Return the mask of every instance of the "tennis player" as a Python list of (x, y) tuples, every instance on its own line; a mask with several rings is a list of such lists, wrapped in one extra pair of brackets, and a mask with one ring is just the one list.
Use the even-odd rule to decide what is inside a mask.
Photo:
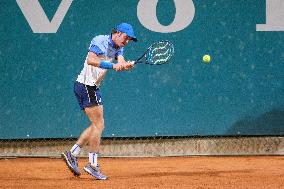
[[(93, 38), (89, 47), (88, 52), (83, 69), (78, 76), (74, 86), (74, 92), (81, 108), (91, 122), (90, 126), (83, 131), (76, 143), (70, 150), (61, 154), (61, 156), (66, 163), (68, 167), (75, 176), (79, 176), (80, 172), (78, 165), (77, 158), (82, 148), (88, 144), (90, 145), (89, 162), (83, 169), (95, 179), (104, 180), (108, 177), (101, 173), (99, 165), (97, 160), (98, 156), (101, 137), (104, 128), (103, 101), (99, 87), (108, 70), (112, 69), (116, 71), (131, 70), (134, 66), (134, 62), (125, 60), (123, 55), (124, 53), (124, 47), (131, 41), (137, 41), (133, 28), (129, 23), (122, 23), (113, 29), (111, 35), (99, 35)], [(118, 60), (116, 64), (112, 63), (114, 59)]]

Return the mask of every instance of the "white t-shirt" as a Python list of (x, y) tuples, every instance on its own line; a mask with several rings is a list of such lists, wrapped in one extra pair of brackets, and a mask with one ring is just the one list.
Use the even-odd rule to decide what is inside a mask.
[[(95, 37), (94, 37), (89, 47), (88, 51), (94, 53), (103, 59), (111, 62), (113, 59), (120, 55), (123, 55), (123, 47), (115, 48), (115, 45), (111, 38), (111, 35), (100, 35)], [(81, 72), (78, 76), (76, 81), (77, 81), (86, 85), (93, 86), (95, 86), (93, 85), (99, 86), (105, 75), (107, 71), (108, 70), (104, 69), (90, 65), (87, 64), (87, 56), (84, 63), (84, 66)]]

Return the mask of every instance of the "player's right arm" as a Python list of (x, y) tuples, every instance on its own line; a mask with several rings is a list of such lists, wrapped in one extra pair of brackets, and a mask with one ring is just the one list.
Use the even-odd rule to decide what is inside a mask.
[(100, 58), (93, 52), (89, 51), (88, 53), (87, 60), (87, 64), (90, 65), (97, 67), (100, 67), (101, 58)]
[(87, 60), (87, 64), (90, 65), (97, 67), (99, 67), (105, 69), (113, 69), (117, 71), (120, 71), (124, 69), (122, 68), (124, 68), (122, 64), (114, 64), (108, 61), (104, 60), (101, 59), (96, 53), (89, 51), (88, 53)]

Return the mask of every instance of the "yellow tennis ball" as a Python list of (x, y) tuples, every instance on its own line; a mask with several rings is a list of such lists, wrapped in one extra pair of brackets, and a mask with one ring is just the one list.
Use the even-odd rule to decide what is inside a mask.
[(205, 55), (203, 56), (203, 60), (205, 63), (209, 63), (211, 60), (211, 59), (210, 55)]

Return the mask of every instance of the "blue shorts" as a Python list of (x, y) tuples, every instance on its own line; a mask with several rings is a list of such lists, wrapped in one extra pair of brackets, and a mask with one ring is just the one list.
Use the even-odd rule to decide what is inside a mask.
[(96, 86), (91, 86), (80, 83), (76, 81), (75, 80), (74, 86), (74, 90), (75, 96), (76, 96), (81, 109), (83, 110), (87, 107), (93, 106), (94, 105), (96, 106), (103, 105), (100, 89)]

